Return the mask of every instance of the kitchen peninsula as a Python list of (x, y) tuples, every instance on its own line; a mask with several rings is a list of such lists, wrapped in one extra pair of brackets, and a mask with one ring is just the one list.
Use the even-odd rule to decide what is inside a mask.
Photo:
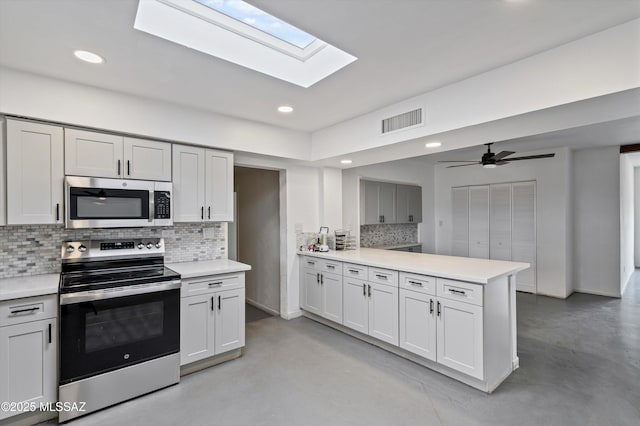
[(361, 248), (353, 251), (301, 252), (301, 285), (300, 304), (305, 316), (354, 336), (486, 392), (490, 393), (518, 367), (515, 293), (517, 272), (527, 269), (530, 265), (526, 263)]

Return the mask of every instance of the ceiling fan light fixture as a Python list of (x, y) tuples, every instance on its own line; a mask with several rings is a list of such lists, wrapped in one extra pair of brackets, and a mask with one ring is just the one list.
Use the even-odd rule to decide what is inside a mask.
[(489, 164), (485, 164), (484, 163), (483, 168), (489, 169), (492, 169), (497, 167), (497, 165), (492, 163), (487, 163)]

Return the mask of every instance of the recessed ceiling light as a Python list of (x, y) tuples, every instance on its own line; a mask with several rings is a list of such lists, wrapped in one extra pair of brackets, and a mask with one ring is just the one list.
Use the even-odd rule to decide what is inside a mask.
[(293, 112), (293, 107), (284, 105), (278, 107), (278, 111), (282, 113), (289, 113)]
[(425, 146), (427, 148), (434, 148), (439, 147), (441, 146), (441, 142), (428, 142), (430, 143), (426, 143)]
[(353, 161), (348, 159), (345, 159), (340, 161), (342, 162), (340, 163), (345, 164), (352, 164)]
[(79, 59), (93, 64), (99, 64), (104, 62), (104, 59), (100, 56), (94, 53), (88, 51), (82, 50), (76, 50), (72, 53)]

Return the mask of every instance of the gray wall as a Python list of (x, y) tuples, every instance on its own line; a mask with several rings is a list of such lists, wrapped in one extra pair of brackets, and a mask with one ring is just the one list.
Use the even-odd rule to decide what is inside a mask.
[(279, 315), (280, 311), (280, 215), (279, 211), (280, 203), (279, 196), (280, 190), (279, 175), (278, 171), (236, 167), (235, 172), (234, 184), (237, 195), (237, 235), (238, 261), (252, 265), (252, 270), (246, 273), (246, 297), (248, 302), (261, 308)]

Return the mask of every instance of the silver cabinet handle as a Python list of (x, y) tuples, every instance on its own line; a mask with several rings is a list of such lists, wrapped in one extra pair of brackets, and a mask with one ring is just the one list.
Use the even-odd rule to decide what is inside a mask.
[(363, 296), (367, 297), (366, 296), (366, 284), (363, 283)]
[(371, 285), (368, 285), (368, 297), (371, 297)]
[(420, 282), (410, 280), (408, 281), (411, 285), (423, 287), (423, 284)]
[(219, 294), (218, 299), (218, 310), (221, 310), (221, 297)]
[(388, 277), (384, 275), (376, 274), (376, 276), (375, 274), (376, 278), (387, 280), (388, 278)]
[(432, 315), (434, 311), (434, 304), (433, 299), (430, 299), (430, 314)]
[(320, 275), (321, 274), (317, 273), (317, 283), (320, 283)]
[(201, 206), (201, 220), (204, 220), (204, 206)]
[(211, 206), (208, 206), (208, 219), (211, 219)]
[(323, 274), (320, 274), (320, 284), (323, 285)]
[(38, 310), (41, 308), (39, 307), (34, 307), (30, 308), (19, 309), (11, 311), (10, 310), (10, 315), (15, 315), (19, 313), (29, 312), (33, 312)]
[(334, 270), (335, 270), (335, 266), (333, 265), (327, 265), (327, 268)]
[(349, 269), (348, 271), (353, 274), (358, 274), (359, 271), (357, 270)]
[(208, 284), (209, 287), (219, 287), (224, 283), (221, 281), (217, 282), (213, 282)]
[(454, 294), (457, 294), (465, 296), (466, 294), (466, 292), (464, 291), (453, 289), (449, 289), (449, 293), (450, 292)]
[(214, 311), (214, 296), (211, 296), (211, 311)]
[(437, 303), (437, 316), (440, 317), (441, 315), (441, 303), (439, 300)]
[(130, 170), (130, 160), (127, 160), (127, 175), (129, 176), (131, 175)]
[(117, 175), (120, 176), (121, 174), (121, 160), (118, 160), (117, 163)]

